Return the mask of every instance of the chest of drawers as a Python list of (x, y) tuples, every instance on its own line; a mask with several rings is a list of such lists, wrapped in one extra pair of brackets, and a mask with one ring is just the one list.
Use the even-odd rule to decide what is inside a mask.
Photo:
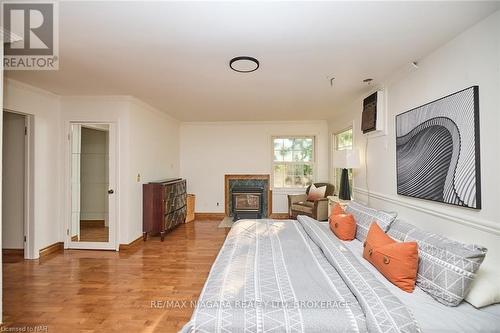
[(187, 197), (186, 190), (186, 180), (182, 179), (175, 179), (162, 182), (154, 182), (143, 185), (143, 237), (145, 241), (149, 235), (160, 235), (163, 242), (165, 233), (170, 231), (180, 224), (185, 222), (186, 216), (186, 201)]

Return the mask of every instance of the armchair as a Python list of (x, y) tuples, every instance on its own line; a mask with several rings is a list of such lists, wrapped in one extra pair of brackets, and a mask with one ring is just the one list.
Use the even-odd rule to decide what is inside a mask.
[(289, 217), (295, 219), (299, 215), (306, 215), (320, 221), (328, 219), (328, 198), (326, 197), (333, 195), (334, 191), (334, 185), (327, 183), (315, 183), (315, 186), (318, 187), (327, 186), (324, 198), (318, 199), (314, 201), (308, 201), (307, 199), (309, 192), (310, 186), (307, 187), (305, 194), (292, 195), (288, 195), (288, 201)]

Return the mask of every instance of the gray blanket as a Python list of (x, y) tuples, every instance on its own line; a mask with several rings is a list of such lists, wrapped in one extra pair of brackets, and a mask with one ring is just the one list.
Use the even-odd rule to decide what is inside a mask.
[(310, 218), (299, 216), (298, 221), (256, 220), (240, 220), (233, 226), (212, 268), (190, 322), (185, 325), (181, 332), (229, 332), (233, 333), (264, 332), (415, 332), (419, 329), (409, 310), (376, 279), (332, 233), (320, 227), (318, 222)]

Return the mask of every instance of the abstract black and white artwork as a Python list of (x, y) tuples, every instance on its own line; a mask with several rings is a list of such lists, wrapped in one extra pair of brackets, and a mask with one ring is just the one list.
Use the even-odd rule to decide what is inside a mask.
[(470, 208), (481, 209), (479, 137), (479, 109), (478, 86), (474, 86), (405, 112), (396, 117), (397, 193), (401, 195), (441, 202)]

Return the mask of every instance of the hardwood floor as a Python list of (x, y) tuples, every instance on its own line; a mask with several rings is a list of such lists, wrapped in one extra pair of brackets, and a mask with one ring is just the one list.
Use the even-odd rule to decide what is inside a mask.
[(101, 225), (81, 223), (80, 228), (80, 241), (103, 242), (108, 242), (109, 238), (109, 227), (104, 226), (104, 223)]
[(193, 309), (189, 307), (181, 308), (156, 307), (151, 304), (157, 301), (187, 301), (196, 300), (200, 293), (211, 266), (229, 230), (216, 228), (220, 221), (198, 221), (181, 225), (171, 233), (167, 234), (163, 243), (156, 237), (122, 252), (68, 250), (63, 253), (51, 254), (42, 260), (26, 261), (20, 256), (8, 255), (4, 256), (3, 274), (4, 314), (4, 327), (46, 327), (48, 332), (177, 332), (189, 319)]

